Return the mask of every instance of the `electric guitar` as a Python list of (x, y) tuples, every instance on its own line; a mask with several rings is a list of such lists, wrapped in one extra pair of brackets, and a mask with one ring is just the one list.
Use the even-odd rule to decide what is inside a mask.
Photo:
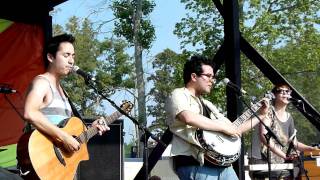
[[(87, 128), (79, 118), (75, 117), (70, 117), (67, 121), (66, 125), (61, 129), (74, 137), (80, 144), (80, 150), (70, 153), (64, 149), (61, 142), (52, 139), (37, 130), (35, 130), (29, 133), (25, 133), (19, 140), (17, 147), (17, 155), (18, 165), (23, 172), (22, 173), (26, 174), (26, 179), (38, 179), (38, 178), (46, 180), (62, 179), (71, 180), (74, 178), (78, 165), (81, 161), (89, 159), (87, 145), (87, 141), (98, 133), (98, 129), (94, 127)], [(106, 118), (106, 124), (110, 124), (123, 115), (118, 110)], [(133, 106), (131, 102), (126, 101), (121, 105), (121, 109), (126, 113), (130, 112)]]

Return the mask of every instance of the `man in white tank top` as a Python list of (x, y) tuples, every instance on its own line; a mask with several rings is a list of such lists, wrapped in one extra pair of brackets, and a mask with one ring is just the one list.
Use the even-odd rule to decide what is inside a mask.
[[(62, 144), (66, 150), (73, 153), (80, 149), (80, 143), (75, 138), (56, 126), (58, 124), (63, 120), (72, 116), (72, 111), (69, 103), (60, 83), (61, 79), (70, 73), (74, 64), (75, 53), (73, 44), (75, 39), (72, 35), (64, 34), (53, 37), (48, 43), (46, 49), (46, 56), (49, 64), (45, 73), (35, 77), (30, 86), (27, 95), (24, 110), (24, 117), (27, 123), (31, 124), (32, 128), (36, 129), (42, 133), (47, 135), (53, 139), (57, 140), (62, 143)], [(100, 135), (109, 129), (102, 117), (93, 122), (93, 126), (97, 127)]]

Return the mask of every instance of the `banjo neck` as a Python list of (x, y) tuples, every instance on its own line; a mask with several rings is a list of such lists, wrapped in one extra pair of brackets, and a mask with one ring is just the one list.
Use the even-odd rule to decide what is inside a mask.
[(242, 123), (251, 117), (254, 113), (258, 111), (258, 110), (262, 105), (261, 101), (257, 103), (252, 106), (250, 106), (252, 107), (248, 109), (240, 116), (232, 123), (235, 127), (239, 127)]

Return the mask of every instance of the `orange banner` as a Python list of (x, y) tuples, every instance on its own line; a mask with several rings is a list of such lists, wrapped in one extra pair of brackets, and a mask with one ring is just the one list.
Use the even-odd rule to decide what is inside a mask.
[(1, 91), (0, 96), (0, 146), (16, 143), (22, 132), (24, 124), (23, 118), (23, 111), (24, 99), (27, 88), (34, 76), (44, 72), (45, 68), (43, 57), (43, 52), (44, 34), (43, 29), (40, 25), (36, 25), (20, 23), (13, 23), (0, 33), (0, 88), (11, 88), (17, 91), (16, 93), (6, 94)]

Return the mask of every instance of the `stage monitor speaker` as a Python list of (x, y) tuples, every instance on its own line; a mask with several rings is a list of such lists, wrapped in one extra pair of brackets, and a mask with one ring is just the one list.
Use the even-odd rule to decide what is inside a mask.
[[(97, 135), (90, 139), (88, 143), (89, 159), (88, 161), (82, 161), (79, 166), (78, 171), (78, 179), (83, 180), (101, 179), (102, 180), (123, 180), (123, 120), (118, 120), (108, 126), (111, 129), (101, 136)], [(86, 123), (90, 125), (91, 120), (85, 120)]]

